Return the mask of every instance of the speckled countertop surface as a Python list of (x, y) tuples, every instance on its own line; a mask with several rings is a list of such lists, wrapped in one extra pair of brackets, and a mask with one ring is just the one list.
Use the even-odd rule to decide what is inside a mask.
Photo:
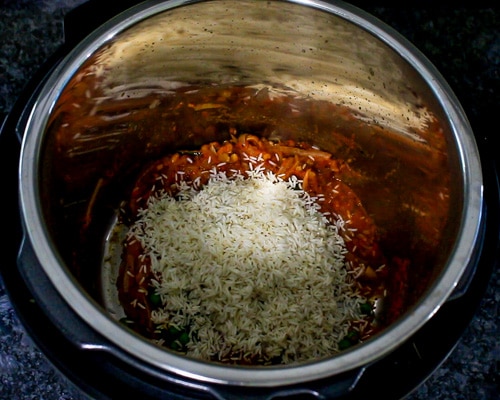
[[(499, 136), (497, 124), (500, 101), (500, 12), (487, 3), (457, 8), (433, 7), (428, 2), (424, 8), (391, 8), (373, 5), (362, 7), (393, 27), (411, 41), (433, 62), (450, 84), (463, 106), (475, 131), (494, 128)], [(425, 383), (407, 397), (411, 400), (443, 399), (500, 400), (500, 273), (496, 266), (482, 301), (464, 335), (448, 358)], [(2, 119), (9, 112), (24, 86), (45, 61), (63, 41), (63, 16), (83, 0), (0, 0), (0, 112)], [(61, 376), (34, 345), (21, 326), (6, 294), (0, 285), (0, 400), (43, 399), (80, 399), (78, 391)]]

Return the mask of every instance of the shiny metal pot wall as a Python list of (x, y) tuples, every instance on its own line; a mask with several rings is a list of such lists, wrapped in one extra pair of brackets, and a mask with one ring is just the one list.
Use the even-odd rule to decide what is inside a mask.
[[(49, 76), (34, 105), (24, 137), (20, 169), (20, 195), (27, 242), (50, 281), (76, 314), (119, 349), (102, 348), (118, 356), (123, 351), (163, 371), (194, 380), (242, 386), (272, 387), (315, 380), (358, 368), (386, 355), (422, 327), (451, 294), (467, 268), (473, 264), (482, 217), (482, 180), (478, 154), (469, 125), (459, 104), (442, 77), (418, 51), (391, 29), (362, 11), (340, 2), (301, 1), (176, 1), (144, 3), (118, 16), (101, 27), (76, 46)], [(403, 317), (371, 340), (330, 358), (288, 367), (237, 368), (197, 361), (160, 349), (117, 323), (102, 306), (102, 286), (97, 277), (102, 264), (102, 249), (98, 249), (79, 265), (72, 265), (71, 259), (86, 220), (108, 173), (119, 180), (132, 163), (156, 156), (166, 148), (175, 149), (202, 140), (195, 136), (161, 136), (153, 122), (139, 123), (135, 111), (147, 112), (156, 106), (154, 102), (143, 105), (150, 95), (170, 95), (181, 88), (227, 85), (250, 86), (279, 95), (293, 93), (304, 99), (328, 101), (348, 111), (352, 118), (340, 121), (336, 129), (347, 132), (357, 126), (360, 143), (369, 143), (373, 129), (386, 134), (378, 146), (389, 144), (410, 164), (411, 155), (418, 155), (414, 170), (440, 168), (433, 175), (450, 176), (451, 211), (445, 217), (439, 232), (442, 247), (427, 288)], [(326, 133), (306, 132), (302, 138), (328, 150), (336, 149)], [(90, 275), (83, 267), (94, 264)], [(435, 155), (446, 155), (438, 162)], [(430, 124), (438, 127), (430, 132)]]

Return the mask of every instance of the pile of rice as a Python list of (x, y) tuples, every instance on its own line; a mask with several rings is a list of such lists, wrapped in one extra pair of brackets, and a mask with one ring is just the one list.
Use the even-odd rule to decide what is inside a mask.
[(201, 359), (227, 361), (249, 360), (265, 364), (277, 359), (286, 364), (332, 355), (339, 350), (338, 343), (347, 334), (352, 321), (362, 319), (359, 305), (367, 300), (358, 294), (345, 266), (346, 246), (340, 234), (344, 222), (337, 217), (321, 213), (319, 204), (325, 199), (321, 196), (314, 198), (302, 189), (302, 182), (293, 176), (287, 180), (258, 168), (231, 177), (214, 169), (208, 183), (199, 190), (184, 182), (175, 198), (166, 193), (150, 198), (147, 207), (141, 210), (129, 233), (140, 241), (145, 253), (151, 257), (153, 270), (157, 277), (153, 282), (156, 292), (161, 295), (162, 305), (151, 313), (153, 322), (166, 328), (173, 326), (189, 332), (190, 340), (186, 347), (187, 355)]

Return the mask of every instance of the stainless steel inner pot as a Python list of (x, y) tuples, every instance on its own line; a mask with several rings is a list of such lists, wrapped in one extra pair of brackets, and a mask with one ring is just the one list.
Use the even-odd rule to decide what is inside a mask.
[[(341, 2), (303, 1), (185, 1), (145, 2), (115, 17), (78, 44), (51, 73), (36, 99), (25, 131), (20, 164), (20, 203), (26, 238), (25, 242), (58, 292), (79, 317), (113, 344), (113, 348), (85, 343), (118, 357), (125, 352), (165, 372), (199, 381), (241, 386), (272, 387), (316, 380), (362, 367), (388, 354), (424, 325), (448, 298), (474, 260), (482, 218), (482, 179), (478, 152), (465, 114), (445, 81), (425, 57), (395, 31), (359, 9)], [(403, 235), (430, 231), (440, 245), (433, 248), (431, 257), (422, 259), (429, 280), (403, 316), (371, 340), (329, 358), (287, 367), (231, 367), (194, 360), (161, 349), (119, 324), (107, 308), (103, 247), (121, 197), (118, 189), (139, 164), (169, 151), (202, 143), (208, 137), (195, 133), (168, 133), (158, 120), (150, 118), (159, 100), (183, 90), (224, 85), (253, 87), (273, 96), (292, 95), (303, 101), (330, 102), (343, 111), (344, 118), (332, 116), (330, 128), (303, 131), (296, 139), (304, 139), (329, 151), (342, 151), (331, 130), (360, 144), (370, 155), (360, 156), (365, 164), (368, 157), (385, 157), (412, 177), (391, 187), (390, 196), (383, 197), (384, 181), (380, 180), (367, 204), (375, 219), (381, 208), (395, 208), (379, 222), (388, 230), (397, 218), (404, 199), (414, 199), (404, 206), (412, 221)], [(449, 211), (429, 215), (430, 206), (439, 200), (441, 184), (448, 188)], [(274, 129), (271, 135), (286, 137), (285, 129)], [(425, 239), (412, 243), (427, 252)]]

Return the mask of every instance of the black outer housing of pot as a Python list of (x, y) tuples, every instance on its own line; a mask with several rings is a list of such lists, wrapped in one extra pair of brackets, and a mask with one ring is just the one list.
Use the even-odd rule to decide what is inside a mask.
[[(372, 397), (377, 389), (384, 390), (379, 395), (388, 400), (402, 398), (417, 387), (447, 358), (475, 313), (498, 258), (500, 210), (498, 172), (498, 160), (494, 160), (484, 138), (476, 138), (481, 155), (485, 187), (483, 212), (485, 216), (476, 262), (470, 266), (464, 278), (451, 297), (425, 326), (399, 348), (384, 358), (360, 369), (342, 375), (287, 388), (253, 389), (203, 384), (182, 377), (166, 374), (117, 349), (76, 315), (53, 287), (35, 258), (29, 263), (32, 253), (29, 243), (24, 243), (19, 211), (4, 244), (5, 251), (0, 271), (10, 298), (23, 325), (36, 344), (59, 371), (87, 395), (99, 399), (113, 399), (123, 396), (145, 399), (169, 398), (173, 400), (191, 398), (335, 398), (347, 400)], [(18, 167), (21, 137), (30, 111), (39, 89), (46, 78), (71, 47), (108, 18), (138, 1), (109, 2), (91, 26), (86, 22), (85, 29), (76, 21), (90, 20), (81, 16), (91, 12), (96, 2), (89, 2), (69, 13), (65, 21), (65, 44), (46, 63), (30, 82), (2, 126), (0, 137), (0, 158), (4, 173), (5, 196), (3, 203), (7, 210), (18, 210)], [(17, 268), (19, 249), (23, 251), (24, 262)], [(102, 347), (120, 353), (120, 358), (116, 357)]]

